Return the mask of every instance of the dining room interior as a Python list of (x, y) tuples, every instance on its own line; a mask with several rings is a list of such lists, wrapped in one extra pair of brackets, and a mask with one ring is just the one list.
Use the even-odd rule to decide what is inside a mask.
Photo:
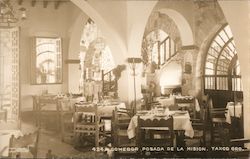
[(133, 0), (0, 0), (0, 158), (150, 158), (177, 158), (194, 157), (198, 158), (229, 157), (250, 157), (250, 129), (248, 124), (250, 120), (250, 77), (249, 28), (250, 24), (249, 13), (250, 1), (187, 0), (183, 1), (171, 0), (138, 1)]

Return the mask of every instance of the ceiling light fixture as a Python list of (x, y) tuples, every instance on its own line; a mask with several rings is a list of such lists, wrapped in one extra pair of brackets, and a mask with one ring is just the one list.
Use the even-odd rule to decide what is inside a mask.
[(16, 14), (18, 13), (20, 14), (20, 19), (23, 20), (27, 18), (26, 11), (25, 7), (24, 9), (23, 7), (18, 10), (17, 9), (17, 13), (15, 11), (9, 0), (0, 0), (0, 27), (11, 27), (19, 21), (19, 19)]

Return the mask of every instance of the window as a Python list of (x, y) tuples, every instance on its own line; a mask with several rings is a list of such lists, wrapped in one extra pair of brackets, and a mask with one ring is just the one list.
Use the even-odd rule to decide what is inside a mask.
[(205, 83), (205, 89), (220, 90), (225, 90), (242, 91), (241, 83), (240, 68), (239, 63), (237, 57), (237, 52), (235, 46), (235, 45), (231, 31), (229, 25), (225, 25), (219, 32), (212, 41), (207, 53), (205, 67), (205, 75), (204, 79)]
[(33, 79), (33, 83), (36, 84), (44, 84), (61, 83), (62, 81), (62, 58), (61, 43), (61, 39), (59, 38), (49, 38), (37, 37), (39, 38), (35, 38), (34, 42), (35, 49), (34, 47), (35, 53), (35, 79)]

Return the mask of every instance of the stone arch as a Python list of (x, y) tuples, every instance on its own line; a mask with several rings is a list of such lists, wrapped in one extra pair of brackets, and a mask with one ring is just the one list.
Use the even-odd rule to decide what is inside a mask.
[(175, 23), (168, 15), (164, 14), (160, 14), (160, 25), (159, 23), (156, 27), (155, 23), (156, 23), (158, 19), (154, 16), (151, 14), (148, 20), (144, 33), (144, 37), (145, 37), (153, 31), (157, 29), (160, 29), (167, 33), (171, 39), (173, 39), (176, 44), (179, 43), (179, 46), (181, 46), (181, 42), (180, 33), (176, 24)]
[(193, 45), (194, 43), (194, 39), (192, 30), (189, 24), (186, 19), (185, 19), (183, 15), (182, 15), (178, 12), (176, 10), (163, 8), (158, 10), (160, 13), (168, 15), (175, 23), (179, 30), (182, 43), (182, 45)]
[(115, 30), (110, 27), (102, 16), (92, 7), (85, 1), (81, 0), (70, 0), (77, 6), (93, 20), (97, 25), (103, 34), (107, 42), (107, 45), (110, 47), (112, 54), (113, 55), (115, 64), (123, 63), (125, 59), (126, 51), (127, 50), (125, 45), (121, 38), (117, 33)]
[(81, 36), (83, 34), (78, 34), (81, 33), (84, 26), (88, 19), (86, 14), (85, 16), (84, 12), (83, 14), (82, 12), (77, 18), (71, 29), (72, 30), (71, 32), (69, 46), (69, 51), (68, 58), (71, 59), (77, 59), (79, 55), (79, 51), (81, 50), (80, 46), (80, 42)]
[(213, 27), (208, 35), (203, 41), (201, 45), (197, 56), (196, 65), (196, 71), (195, 69), (196, 75), (195, 79), (196, 81), (196, 87), (197, 94), (204, 94), (203, 89), (204, 84), (203, 82), (203, 78), (202, 78), (204, 74), (204, 64), (206, 59), (203, 57), (206, 57), (207, 51), (210, 46), (211, 43), (213, 39), (217, 34), (220, 29), (221, 29), (223, 25), (222, 24), (218, 24)]

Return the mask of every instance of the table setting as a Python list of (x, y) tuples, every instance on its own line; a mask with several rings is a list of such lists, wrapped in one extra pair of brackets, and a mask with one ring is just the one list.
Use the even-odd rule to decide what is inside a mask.
[(138, 124), (137, 118), (139, 115), (141, 119), (145, 120), (149, 119), (152, 120), (159, 119), (157, 120), (164, 119), (168, 119), (171, 115), (173, 118), (173, 122), (174, 130), (183, 130), (185, 131), (185, 135), (192, 138), (194, 134), (194, 129), (193, 131), (192, 125), (188, 111), (171, 111), (167, 108), (156, 108), (149, 111), (141, 110), (143, 111), (137, 111), (137, 115), (133, 116), (130, 122), (128, 127), (127, 132), (129, 139), (131, 139), (135, 137), (136, 135), (136, 128)]

